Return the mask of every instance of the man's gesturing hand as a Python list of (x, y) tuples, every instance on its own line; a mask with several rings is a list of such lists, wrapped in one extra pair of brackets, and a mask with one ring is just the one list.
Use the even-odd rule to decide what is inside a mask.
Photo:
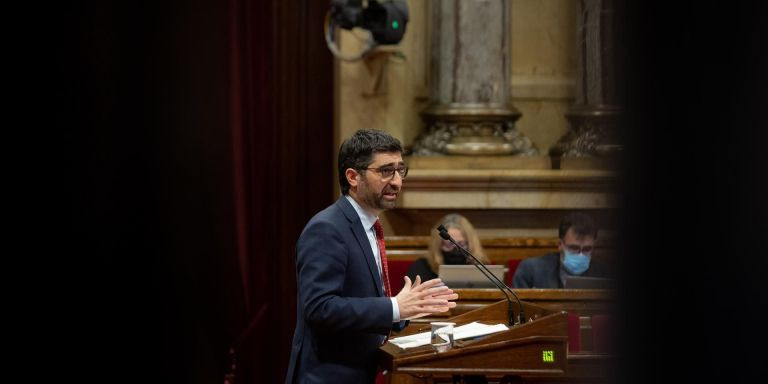
[(398, 304), (401, 319), (412, 319), (439, 312), (445, 312), (457, 305), (452, 301), (457, 299), (459, 296), (448, 287), (442, 284), (441, 280), (437, 278), (421, 283), (421, 279), (418, 275), (412, 284), (408, 276), (404, 276), (405, 285), (395, 298)]

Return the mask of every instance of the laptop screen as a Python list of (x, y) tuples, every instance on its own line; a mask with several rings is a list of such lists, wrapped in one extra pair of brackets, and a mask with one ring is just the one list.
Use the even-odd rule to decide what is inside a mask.
[[(439, 265), (438, 277), (450, 288), (497, 288), (475, 265)], [(501, 265), (485, 265), (490, 272), (503, 282), (504, 280), (505, 266)]]

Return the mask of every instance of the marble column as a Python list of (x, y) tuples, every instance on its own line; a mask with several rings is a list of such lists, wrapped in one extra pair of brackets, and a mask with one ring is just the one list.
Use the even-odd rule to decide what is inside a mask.
[(430, 104), (420, 113), (426, 124), (426, 130), (414, 141), (413, 155), (483, 155), (538, 154), (538, 151), (529, 139), (516, 130), (514, 124), (521, 114), (510, 102), (509, 85), (510, 57), (509, 38), (509, 0), (436, 0), (432, 3), (431, 28), (431, 63)]
[(565, 114), (571, 128), (550, 150), (550, 156), (581, 157), (587, 156), (606, 157), (619, 153), (623, 147), (618, 139), (619, 119), (622, 111), (618, 98), (619, 67), (618, 62), (618, 47), (616, 43), (618, 36), (616, 9), (614, 0), (578, 0), (577, 39), (578, 64), (575, 102)]

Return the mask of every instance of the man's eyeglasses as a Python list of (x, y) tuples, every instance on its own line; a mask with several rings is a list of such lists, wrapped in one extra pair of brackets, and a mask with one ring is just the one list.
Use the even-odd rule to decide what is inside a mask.
[(594, 247), (592, 246), (586, 246), (580, 247), (579, 245), (573, 244), (564, 244), (563, 242), (563, 246), (569, 251), (573, 253), (580, 253), (589, 254), (593, 251)]
[(404, 166), (400, 166), (396, 167), (386, 165), (388, 166), (384, 166), (376, 168), (364, 168), (367, 170), (372, 170), (377, 172), (381, 175), (382, 179), (387, 180), (394, 177), (395, 171), (399, 174), (401, 178), (405, 178), (408, 172), (408, 167)]

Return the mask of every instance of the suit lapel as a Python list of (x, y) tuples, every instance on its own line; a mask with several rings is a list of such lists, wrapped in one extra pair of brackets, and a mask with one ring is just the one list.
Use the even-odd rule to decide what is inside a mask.
[(340, 208), (349, 222), (350, 228), (362, 252), (364, 258), (366, 262), (377, 292), (379, 296), (383, 296), (382, 283), (378, 270), (374, 255), (373, 255), (369, 241), (360, 219), (351, 203), (342, 195), (336, 203)]

